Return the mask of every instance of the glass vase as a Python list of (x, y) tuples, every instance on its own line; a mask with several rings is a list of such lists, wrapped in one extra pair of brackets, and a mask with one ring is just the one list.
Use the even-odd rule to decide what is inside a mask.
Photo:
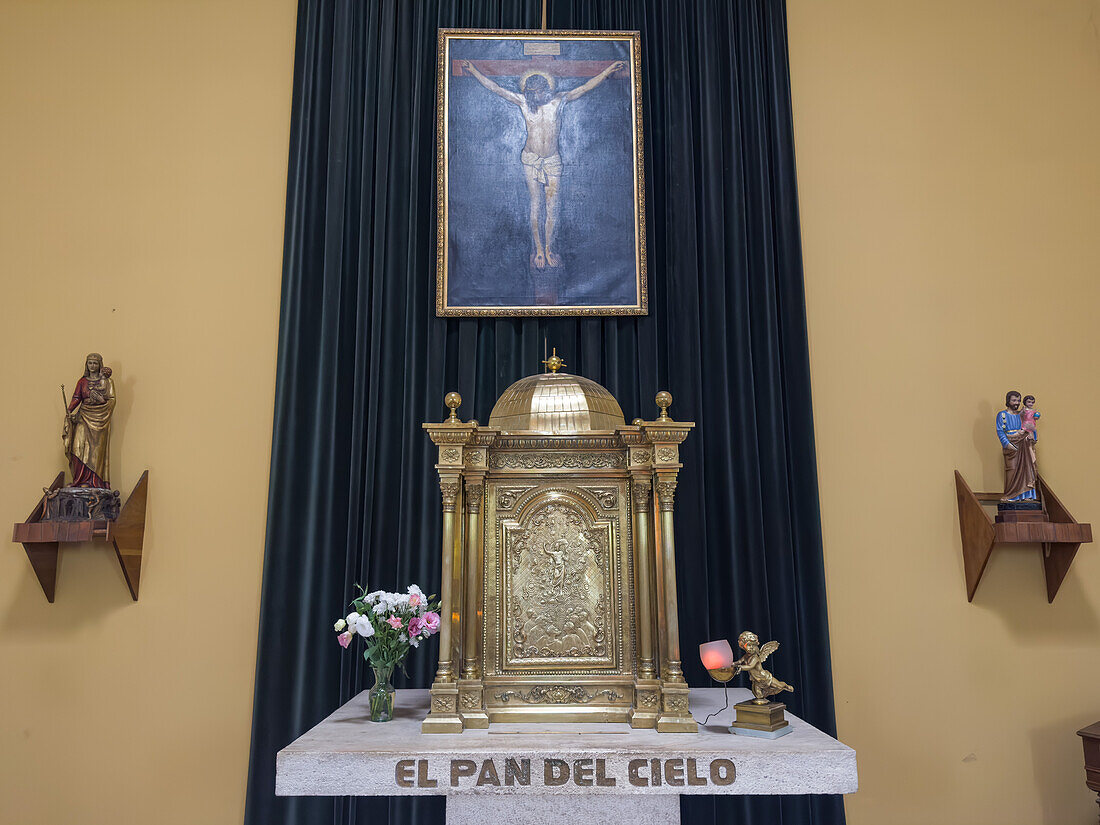
[(368, 693), (371, 722), (383, 722), (390, 721), (393, 717), (395, 690), (391, 682), (394, 666), (377, 666), (371, 665), (375, 681)]

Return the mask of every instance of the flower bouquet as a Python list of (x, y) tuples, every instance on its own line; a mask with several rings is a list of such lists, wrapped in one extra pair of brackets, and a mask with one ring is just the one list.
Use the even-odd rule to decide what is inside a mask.
[(345, 650), (357, 634), (364, 639), (366, 647), (363, 654), (374, 673), (375, 683), (368, 695), (372, 721), (381, 722), (391, 720), (393, 715), (394, 691), (391, 681), (394, 668), (399, 665), (404, 671), (404, 663), (410, 649), (418, 647), (420, 642), (437, 633), (440, 626), (439, 603), (434, 595), (427, 598), (417, 585), (412, 584), (404, 594), (381, 591), (366, 592), (359, 586), (360, 596), (351, 603), (354, 611), (335, 623), (334, 628), (339, 634), (338, 641)]

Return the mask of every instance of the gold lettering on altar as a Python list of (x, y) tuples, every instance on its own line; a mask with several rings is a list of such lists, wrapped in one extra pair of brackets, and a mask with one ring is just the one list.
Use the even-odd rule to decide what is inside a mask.
[(568, 785), (586, 788), (610, 788), (618, 786), (620, 778), (630, 786), (641, 788), (656, 787), (720, 787), (734, 784), (736, 773), (734, 762), (726, 757), (701, 760), (696, 757), (675, 756), (666, 758), (621, 758), (617, 761), (604, 757), (579, 758), (575, 759), (543, 758), (541, 766), (533, 770), (531, 757), (518, 756), (499, 758), (455, 758), (444, 761), (422, 758), (397, 760), (394, 771), (395, 785), (400, 788), (439, 788), (441, 780), (454, 788), (472, 790), (502, 787), (530, 787), (561, 788)]

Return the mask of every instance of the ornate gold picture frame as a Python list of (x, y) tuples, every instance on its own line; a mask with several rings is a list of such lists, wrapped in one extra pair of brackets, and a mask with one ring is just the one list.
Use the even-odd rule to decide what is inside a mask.
[(639, 32), (513, 31), (440, 29), (438, 39), (437, 112), (437, 316), (643, 315), (648, 313)]

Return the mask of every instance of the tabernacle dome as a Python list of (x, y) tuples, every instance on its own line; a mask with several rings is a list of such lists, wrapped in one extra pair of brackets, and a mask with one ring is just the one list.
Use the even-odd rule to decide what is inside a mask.
[(624, 415), (618, 403), (608, 390), (594, 381), (580, 376), (559, 372), (550, 372), (528, 376), (514, 383), (500, 396), (490, 415), (488, 426), (506, 433), (528, 433), (552, 435), (569, 435), (590, 432), (612, 431), (625, 424)]

